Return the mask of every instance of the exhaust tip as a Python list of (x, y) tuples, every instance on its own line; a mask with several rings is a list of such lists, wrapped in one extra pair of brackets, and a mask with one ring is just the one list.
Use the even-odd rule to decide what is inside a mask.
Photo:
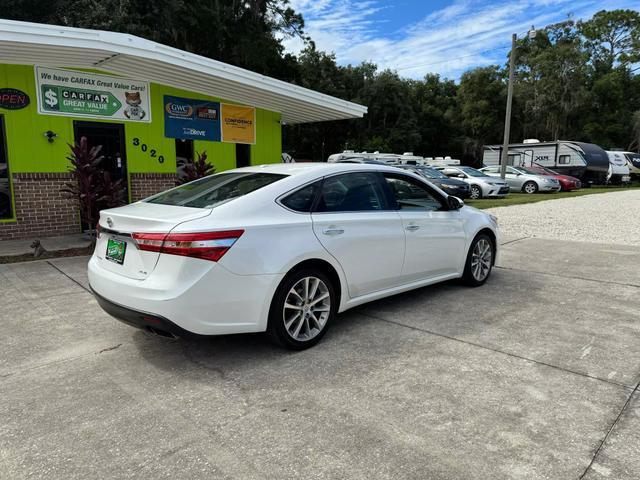
[(153, 327), (148, 326), (146, 330), (155, 335), (173, 340), (177, 340), (179, 337), (172, 333)]

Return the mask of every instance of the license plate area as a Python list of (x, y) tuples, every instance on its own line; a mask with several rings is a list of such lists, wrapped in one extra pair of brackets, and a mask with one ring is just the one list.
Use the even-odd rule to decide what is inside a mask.
[(120, 240), (113, 238), (109, 238), (107, 244), (106, 252), (105, 256), (106, 260), (113, 262), (119, 265), (123, 265), (125, 256), (127, 244), (126, 241)]

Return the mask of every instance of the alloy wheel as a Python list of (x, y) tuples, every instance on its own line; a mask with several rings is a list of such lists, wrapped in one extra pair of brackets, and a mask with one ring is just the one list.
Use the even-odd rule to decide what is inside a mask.
[(471, 273), (476, 281), (481, 282), (485, 280), (490, 272), (492, 260), (492, 255), (493, 255), (491, 243), (487, 239), (483, 238), (476, 243), (472, 254), (471, 265)]
[(474, 185), (474, 186), (471, 187), (470, 198), (473, 199), (479, 199), (481, 195), (481, 193), (480, 188)]
[(524, 189), (526, 193), (531, 194), (536, 193), (537, 189), (537, 186), (532, 182), (527, 182), (529, 183), (525, 184)]
[(283, 318), (285, 329), (290, 337), (298, 341), (308, 341), (317, 336), (324, 328), (329, 317), (331, 309), (331, 299), (328, 287), (320, 278), (309, 276), (301, 279), (293, 285), (286, 297), (283, 310)]

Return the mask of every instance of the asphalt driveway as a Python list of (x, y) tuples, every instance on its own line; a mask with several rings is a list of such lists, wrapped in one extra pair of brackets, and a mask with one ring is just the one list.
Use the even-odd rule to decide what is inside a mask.
[(553, 479), (640, 478), (640, 248), (534, 239), (511, 239), (503, 248), (502, 263), (486, 286), (472, 290), (452, 282), (386, 299), (342, 314), (320, 346), (297, 354), (275, 348), (259, 335), (220, 337), (204, 341), (171, 341), (129, 328), (103, 314), (87, 289), (84, 257), (0, 266), (2, 291), (0, 369), (0, 478), (146, 478), (285, 479), (289, 478), (418, 479)]

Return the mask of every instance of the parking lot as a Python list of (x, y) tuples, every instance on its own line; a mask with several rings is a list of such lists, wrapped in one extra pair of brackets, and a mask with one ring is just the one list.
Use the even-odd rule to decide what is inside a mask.
[(556, 479), (639, 478), (640, 464), (640, 270), (640, 247), (527, 237), (506, 237), (500, 265), (484, 288), (470, 289), (453, 282), (396, 296), (345, 312), (317, 347), (297, 353), (276, 349), (260, 335), (242, 335), (198, 341), (172, 341), (129, 328), (102, 313), (87, 288), (84, 258), (70, 258), (0, 266), (3, 297), (0, 367), (0, 478), (150, 478), (283, 479), (287, 478), (420, 479)]

